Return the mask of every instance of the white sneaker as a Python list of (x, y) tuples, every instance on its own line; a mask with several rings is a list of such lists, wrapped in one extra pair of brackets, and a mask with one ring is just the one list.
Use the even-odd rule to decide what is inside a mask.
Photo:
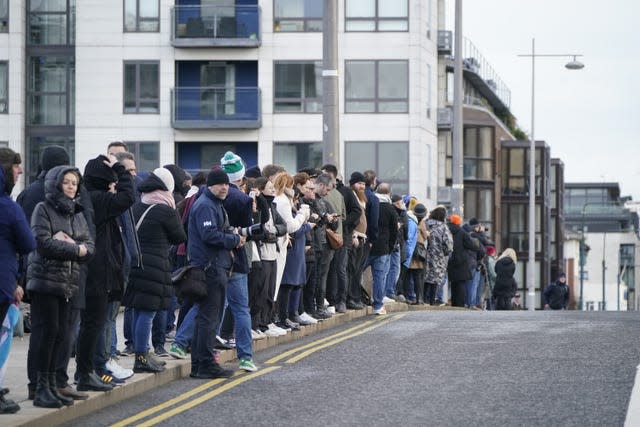
[(252, 340), (261, 340), (266, 338), (267, 336), (263, 333), (261, 331), (251, 330)]
[(317, 324), (318, 322), (318, 320), (314, 318), (305, 312), (303, 312), (299, 317), (304, 321), (309, 323), (312, 324)]
[(385, 315), (387, 314), (386, 310), (384, 306), (383, 306), (379, 309), (375, 309), (373, 310), (373, 314), (378, 315)]
[(287, 331), (279, 327), (272, 323), (268, 325), (269, 330), (272, 330), (278, 333), (280, 335), (278, 336), (283, 336), (287, 334)]
[(329, 306), (328, 308), (327, 306), (327, 310), (331, 315), (335, 315), (336, 313), (335, 307), (333, 306)]
[(115, 359), (111, 358), (106, 362), (106, 368), (112, 373), (114, 377), (118, 379), (123, 380), (127, 379), (133, 376), (134, 373), (133, 370), (124, 368), (117, 363)]
[(274, 329), (268, 329), (262, 333), (268, 337), (278, 337), (282, 335)]
[(395, 302), (396, 301), (386, 296), (383, 299), (383, 304)]
[(323, 308), (325, 308), (329, 307), (330, 304), (329, 303), (326, 298), (324, 299)]

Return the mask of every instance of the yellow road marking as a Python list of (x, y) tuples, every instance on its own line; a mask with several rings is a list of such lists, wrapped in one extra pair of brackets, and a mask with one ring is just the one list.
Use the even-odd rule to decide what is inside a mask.
[(232, 388), (252, 379), (271, 372), (280, 368), (280, 366), (272, 366), (239, 378), (228, 383), (187, 403), (148, 420), (138, 425), (139, 426), (152, 426), (169, 418), (186, 411)]
[(312, 342), (308, 344), (294, 348), (270, 359), (265, 362), (267, 364), (272, 364), (284, 359), (293, 354), (302, 350), (313, 347), (318, 344), (331, 340), (349, 333), (355, 330), (363, 328), (379, 319), (371, 320), (364, 322), (361, 324), (338, 333), (329, 336)]
[(306, 351), (302, 353), (287, 360), (285, 363), (290, 364), (295, 363), (303, 358), (308, 356), (313, 353), (320, 350), (334, 345), (354, 337), (365, 333), (379, 327), (389, 323), (392, 321), (397, 320), (406, 315), (402, 314), (378, 323), (361, 330), (352, 334), (337, 339), (321, 345)]

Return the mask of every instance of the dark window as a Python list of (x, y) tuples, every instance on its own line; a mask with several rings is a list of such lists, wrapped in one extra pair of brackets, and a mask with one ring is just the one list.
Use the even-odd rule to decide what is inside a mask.
[(8, 114), (8, 62), (2, 60), (0, 63), (0, 114)]
[(155, 141), (125, 141), (129, 150), (135, 157), (136, 167), (138, 174), (142, 174), (151, 172), (160, 166), (159, 146), (159, 142)]
[(9, 0), (0, 0), (0, 33), (4, 32), (8, 32), (9, 24)]
[(362, 171), (372, 169), (376, 171), (378, 176), (383, 181), (391, 184), (393, 192), (399, 194), (408, 194), (409, 186), (409, 143), (405, 141), (389, 142), (363, 141), (365, 142), (347, 142), (345, 146), (345, 163), (346, 165), (345, 176), (349, 176), (354, 171)]
[(278, 113), (284, 113), (288, 112), (297, 113), (317, 113), (322, 111), (322, 64), (319, 62), (306, 62), (302, 63), (286, 62), (277, 62), (274, 67), (275, 79), (275, 88), (274, 111)]
[(346, 69), (345, 90), (346, 106), (344, 110), (348, 113), (408, 113), (408, 60), (359, 60), (357, 61), (346, 61), (345, 67)]
[(274, 164), (282, 165), (287, 171), (294, 172), (307, 167), (313, 167), (320, 168), (322, 165), (322, 142), (316, 142), (310, 143), (308, 142), (275, 142), (274, 147), (273, 160)]
[(27, 87), (28, 101), (28, 125), (73, 125), (75, 117), (75, 65), (73, 57), (38, 56), (29, 58), (29, 74)]
[(408, 0), (345, 0), (345, 31), (364, 32), (387, 32), (408, 31), (409, 27), (408, 13)]
[(323, 0), (274, 0), (274, 32), (322, 32), (323, 7)]
[(74, 146), (75, 138), (72, 136), (43, 136), (29, 136), (27, 140), (27, 151), (28, 153), (26, 167), (26, 179), (28, 183), (33, 182), (37, 177), (37, 173), (39, 170), (41, 153), (44, 148), (51, 145), (56, 145), (64, 147), (69, 154), (71, 164), (75, 164), (75, 144)]
[(124, 113), (159, 113), (159, 61), (125, 61), (124, 66)]
[(481, 224), (489, 229), (489, 235), (493, 236), (494, 232), (493, 222), (494, 224), (493, 203), (494, 197), (493, 188), (476, 188), (465, 186), (464, 191), (464, 213), (466, 218), (477, 218)]
[[(502, 244), (502, 248), (512, 247), (518, 254), (522, 252), (528, 252), (528, 213), (529, 205), (519, 203), (517, 204), (503, 204), (501, 209), (502, 219), (502, 233), (503, 239)], [(535, 243), (535, 251), (540, 253), (542, 244), (542, 237), (540, 220), (542, 211), (540, 205), (536, 205)]]
[(75, 42), (75, 0), (29, 0), (28, 27), (28, 36), (27, 41), (29, 45), (42, 45), (65, 46), (73, 45)]
[(160, 8), (160, 4), (159, 0), (124, 0), (124, 32), (159, 32), (160, 28), (159, 22)]

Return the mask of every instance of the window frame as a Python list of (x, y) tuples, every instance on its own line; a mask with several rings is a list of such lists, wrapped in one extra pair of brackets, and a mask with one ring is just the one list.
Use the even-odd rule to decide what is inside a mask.
[[(44, 55), (29, 55), (27, 59), (27, 66), (29, 69), (27, 73), (27, 82), (26, 86), (27, 100), (26, 125), (30, 127), (33, 126), (73, 126), (75, 123), (75, 57), (63, 55)], [(37, 58), (58, 58), (64, 60), (65, 82), (65, 87), (59, 91), (46, 91), (31, 89), (31, 79), (36, 77), (32, 75), (31, 64), (32, 60), (37, 60)], [(64, 97), (65, 101), (65, 123), (40, 123), (32, 122), (32, 113), (31, 109), (37, 104), (33, 101), (37, 97), (46, 97), (49, 96), (55, 96)]]
[[(139, 140), (130, 141), (132, 140), (123, 141), (127, 146), (127, 150), (134, 155), (135, 159), (137, 173), (150, 173), (156, 168), (160, 167), (160, 148), (161, 146), (160, 141), (146, 140), (141, 141)], [(140, 155), (140, 147), (143, 145), (153, 145), (157, 147), (157, 166), (150, 170), (146, 170), (141, 168)]]
[[(406, 165), (407, 170), (406, 175), (407, 179), (391, 179), (385, 176), (381, 176), (385, 181), (391, 185), (393, 191), (398, 192), (395, 188), (398, 184), (406, 185), (407, 193), (408, 195), (410, 189), (411, 175), (410, 161), (411, 153), (411, 145), (409, 140), (377, 140), (373, 141), (369, 140), (351, 140), (349, 141), (344, 141), (345, 168), (350, 168), (349, 167), (348, 145), (356, 143), (373, 145), (372, 149), (374, 152), (375, 164), (370, 166), (369, 169), (375, 170), (377, 174), (381, 174), (381, 167), (379, 151), (380, 144), (405, 144), (407, 152), (407, 158), (403, 161), (398, 159), (394, 159), (397, 163)], [(347, 177), (353, 170), (348, 169), (347, 169), (345, 174)]]
[[(145, 0), (123, 0), (123, 33), (158, 33), (161, 31), (160, 22), (161, 9), (160, 0), (146, 0), (147, 1), (157, 1), (157, 6), (158, 14), (157, 18), (142, 18), (140, 15), (140, 3)], [(127, 29), (126, 16), (126, 4), (131, 1), (135, 1), (136, 6), (135, 23), (135, 30)], [(157, 28), (153, 30), (140, 30), (140, 22), (153, 22), (157, 22)]]
[[(279, 0), (272, 0), (273, 14), (273, 33), (299, 33), (308, 32), (315, 33), (322, 32), (322, 30), (316, 30), (310, 29), (309, 22), (312, 21), (320, 21), (320, 26), (322, 27), (324, 12), (324, 6), (320, 17), (308, 17), (304, 16), (300, 17), (295, 17), (291, 16), (279, 18), (276, 15), (276, 2)], [(302, 31), (290, 30), (282, 30), (281, 28), (277, 28), (277, 24), (288, 21), (301, 21), (303, 29)], [(304, 3), (305, 0), (298, 0)], [(316, 1), (321, 1), (319, 0), (313, 0)]]
[[(280, 98), (276, 97), (277, 89), (276, 85), (278, 78), (276, 70), (277, 65), (296, 65), (300, 66), (300, 71), (302, 76), (301, 81), (301, 92), (304, 92), (305, 84), (305, 73), (302, 72), (305, 65), (314, 65), (314, 70), (320, 70), (320, 74), (323, 68), (323, 64), (321, 60), (298, 61), (294, 60), (286, 60), (282, 61), (274, 61), (273, 66), (273, 86), (274, 90), (273, 101), (273, 114), (322, 114), (322, 103), (323, 99), (322, 94), (322, 87), (316, 89), (316, 91), (319, 95), (315, 97), (287, 98)], [(278, 111), (276, 104), (279, 102), (297, 102), (299, 101), (301, 105), (301, 111)], [(320, 107), (318, 111), (307, 111), (307, 103), (315, 100), (318, 103)], [(324, 83), (320, 77), (320, 84)]]
[[(160, 60), (124, 60), (123, 63), (123, 114), (160, 114)], [(140, 98), (140, 91), (141, 81), (140, 66), (143, 65), (157, 65), (157, 80), (158, 84), (157, 89), (157, 98)], [(126, 106), (126, 69), (128, 65), (135, 65), (136, 72), (135, 73), (135, 111), (127, 111), (128, 108), (132, 108)], [(144, 102), (153, 102), (153, 101), (157, 102), (157, 111), (152, 112), (150, 111), (140, 111), (140, 104)]]
[[(310, 147), (317, 146), (321, 146), (322, 141), (273, 141), (272, 148), (272, 158), (274, 163), (280, 164), (276, 158), (276, 146), (306, 146)], [(315, 165), (306, 163), (300, 167), (296, 166), (295, 171), (302, 169), (304, 167), (315, 167), (320, 168), (322, 165), (322, 155), (319, 162), (317, 165)], [(296, 165), (299, 161), (298, 156), (296, 151)]]
[(6, 78), (2, 81), (0, 81), (0, 85), (2, 85), (6, 96), (5, 98), (0, 98), (0, 114), (9, 114), (9, 92), (8, 94), (9, 88), (9, 61), (0, 61), (0, 69), (4, 66), (6, 70), (5, 74)]
[[(73, 0), (65, 0), (65, 11), (35, 12), (31, 11), (31, 0), (29, 0), (26, 9), (27, 14), (26, 19), (26, 42), (27, 46), (40, 46), (44, 47), (65, 46), (70, 47), (75, 46), (75, 4), (71, 4)], [(65, 25), (66, 27), (65, 42), (61, 44), (47, 43), (32, 43), (31, 38), (31, 29), (32, 27), (31, 18), (35, 16), (65, 16)]]
[[(407, 15), (404, 17), (400, 16), (396, 17), (379, 17), (379, 0), (368, 0), (374, 2), (375, 15), (371, 17), (348, 17), (347, 12), (347, 4), (350, 0), (344, 0), (344, 31), (347, 32), (359, 33), (366, 32), (410, 32), (410, 7), (409, 0), (405, 0), (407, 7)], [(402, 20), (406, 20), (406, 30), (380, 30), (380, 22), (389, 21), (399, 21)], [(374, 26), (374, 30), (352, 30), (348, 29), (349, 22), (368, 22), (373, 20)], [(394, 0), (400, 3), (401, 0)]]
[[(356, 60), (345, 60), (344, 67), (345, 72), (344, 85), (344, 110), (345, 114), (409, 114), (410, 96), (410, 61), (407, 59), (358, 59)], [(406, 98), (380, 98), (380, 71), (379, 73), (380, 65), (386, 62), (403, 62), (406, 66)], [(370, 63), (372, 61), (374, 65), (374, 98), (351, 98), (347, 97), (349, 80), (347, 71), (349, 64), (362, 63)], [(406, 111), (380, 111), (380, 103), (387, 102), (406, 102)], [(348, 102), (372, 102), (374, 105), (374, 111), (349, 111), (348, 106)]]
[(0, 16), (0, 23), (3, 23), (3, 25), (0, 25), (0, 33), (8, 33), (9, 31), (10, 15), (10, 4), (9, 0), (0, 0), (0, 2), (4, 2), (6, 5), (6, 13), (4, 16)]

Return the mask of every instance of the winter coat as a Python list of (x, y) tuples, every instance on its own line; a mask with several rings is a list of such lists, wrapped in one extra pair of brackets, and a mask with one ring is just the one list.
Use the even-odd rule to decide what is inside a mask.
[(287, 252), (287, 256), (283, 274), (281, 284), (296, 286), (303, 286), (306, 282), (306, 269), (305, 254), (304, 250), (306, 242), (306, 234), (312, 227), (306, 222), (292, 235), (291, 245)]
[(374, 195), (374, 196), (379, 202), (379, 209), (378, 230), (377, 238), (372, 244), (370, 255), (375, 256), (387, 255), (391, 253), (396, 243), (398, 228), (398, 217), (396, 212), (388, 197), (384, 197), (379, 198)]
[(328, 214), (332, 214), (336, 212), (332, 204), (327, 201), (326, 198), (322, 198), (316, 194), (316, 198), (310, 206), (310, 211), (318, 215), (320, 219), (318, 221), (315, 228), (311, 232), (313, 235), (313, 247), (316, 252), (322, 252), (326, 250), (331, 250), (327, 241), (326, 232), (327, 228), (337, 232), (338, 226), (338, 221), (330, 223), (325, 219)]
[(415, 246), (416, 247), (419, 245), (427, 246), (428, 236), (428, 230), (426, 224), (426, 218), (422, 218), (417, 225), (416, 240), (412, 253), (412, 257), (410, 259), (409, 269), (416, 269), (421, 270), (425, 268), (425, 262), (417, 257)]
[(407, 230), (406, 253), (406, 257), (403, 264), (408, 269), (411, 264), (414, 250), (417, 243), (418, 235), (418, 221), (413, 212), (407, 212)]
[(566, 283), (563, 283), (559, 281), (556, 281), (545, 288), (543, 295), (544, 299), (544, 303), (549, 305), (550, 308), (555, 310), (566, 309), (568, 305), (569, 299), (569, 289)]
[(343, 233), (345, 244), (350, 245), (350, 239), (352, 234), (360, 220), (361, 208), (355, 193), (348, 187), (342, 184), (342, 182), (338, 181), (337, 188), (343, 196), (345, 206), (346, 216), (343, 222)]
[(450, 282), (460, 282), (469, 280), (472, 278), (470, 265), (469, 264), (469, 258), (467, 255), (467, 250), (477, 250), (479, 246), (479, 242), (476, 240), (471, 238), (469, 234), (463, 230), (460, 226), (449, 223), (448, 226), (453, 238), (453, 250), (448, 262), (447, 268), (448, 276)]
[(367, 221), (367, 228), (366, 232), (369, 243), (373, 245), (376, 241), (378, 237), (379, 227), (380, 203), (378, 198), (372, 189), (368, 185), (365, 189), (365, 194), (367, 198), (365, 213)]
[(336, 233), (342, 235), (343, 233), (343, 222), (346, 218), (346, 210), (344, 198), (341, 192), (334, 188), (323, 198), (334, 208), (334, 213), (338, 213), (337, 220), (337, 227), (335, 230)]
[(495, 283), (493, 291), (493, 296), (497, 298), (500, 297), (511, 297), (515, 296), (517, 289), (517, 284), (514, 277), (516, 265), (510, 257), (504, 257), (497, 260), (495, 265), (496, 277)]
[[(79, 263), (90, 259), (94, 252), (94, 242), (90, 234), (89, 228), (82, 212), (83, 208), (77, 199), (71, 199), (62, 192), (61, 186), (65, 174), (71, 171), (80, 174), (76, 168), (69, 166), (56, 166), (47, 173), (45, 179), (45, 201), (37, 204), (34, 210), (31, 220), (31, 225), (37, 244), (37, 250), (30, 254), (27, 275), (27, 291), (57, 296), (68, 299), (76, 295), (78, 291), (78, 284), (81, 268)], [(75, 243), (66, 242), (54, 237), (58, 232), (63, 232), (73, 239)], [(79, 245), (84, 245), (87, 250), (87, 254), (81, 258), (79, 254)]]
[(471, 271), (477, 269), (481, 262), (485, 254), (485, 249), (481, 239), (478, 233), (474, 232), (472, 228), (467, 224), (463, 224), (462, 229), (472, 238), (477, 241), (478, 245), (474, 248), (465, 250), (469, 259), (469, 267)]
[[(150, 205), (138, 201), (132, 208), (135, 224), (137, 224), (144, 213), (151, 206), (141, 223), (137, 232), (140, 244), (142, 267), (133, 267), (130, 272), (129, 281), (122, 303), (125, 306), (147, 311), (158, 311), (167, 309), (174, 294), (171, 278), (172, 265), (169, 259), (169, 247), (186, 241), (186, 236), (179, 217), (177, 211), (167, 205), (162, 204)], [(139, 187), (140, 191), (144, 193), (166, 188), (160, 179), (154, 175), (150, 175)]]
[[(16, 253), (25, 255), (36, 248), (36, 243), (28, 221), (22, 209), (11, 199), (10, 195), (0, 191), (0, 266), (0, 304), (11, 303), (14, 301), (14, 294), (18, 277), (18, 265)], [(0, 189), (5, 188), (5, 183), (4, 168), (0, 168)]]
[[(230, 184), (227, 196), (222, 203), (226, 212), (227, 212), (229, 224), (232, 227), (244, 228), (253, 225), (253, 202), (252, 198), (242, 191), (234, 184)], [(244, 274), (248, 274), (249, 270), (249, 265), (247, 256), (244, 248), (233, 248), (234, 255), (233, 264), (233, 272)]]
[(424, 281), (431, 284), (440, 284), (442, 281), (447, 271), (449, 257), (453, 249), (453, 239), (450, 231), (447, 226), (442, 222), (431, 218), (426, 221), (427, 229), (431, 232), (428, 241), (427, 250), (426, 271)]

